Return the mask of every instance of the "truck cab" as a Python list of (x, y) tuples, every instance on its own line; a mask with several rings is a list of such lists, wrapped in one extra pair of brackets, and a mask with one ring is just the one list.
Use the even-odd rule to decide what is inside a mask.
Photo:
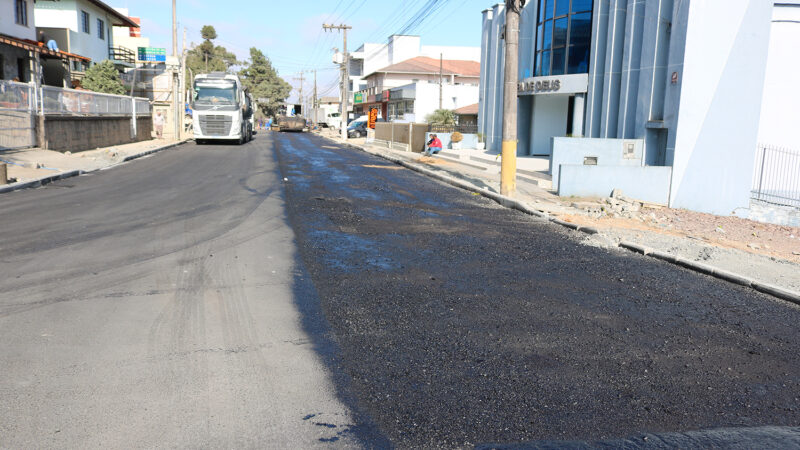
[(252, 104), (238, 76), (219, 72), (208, 74), (200, 74), (196, 76), (193, 84), (192, 107), (194, 137), (198, 145), (213, 140), (233, 140), (242, 144), (252, 139), (252, 121), (253, 109)]

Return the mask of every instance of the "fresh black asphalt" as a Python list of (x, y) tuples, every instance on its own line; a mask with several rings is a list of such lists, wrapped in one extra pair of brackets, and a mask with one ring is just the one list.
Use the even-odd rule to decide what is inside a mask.
[(425, 177), (384, 160), (306, 133), (264, 133), (245, 146), (188, 144), (113, 169), (0, 196), (0, 368), (0, 445), (18, 448), (120, 447), (263, 447), (304, 448), (309, 446), (539, 448), (580, 447), (800, 447), (800, 308), (741, 287), (634, 254), (582, 244), (584, 236)]
[[(531, 446), (561, 441), (610, 441), (653, 433), (735, 428), (740, 436), (730, 430), (708, 433), (709, 442), (727, 446), (763, 426), (797, 426), (800, 422), (800, 337), (797, 332), (800, 308), (741, 287), (637, 255), (580, 244), (583, 236), (416, 174), (384, 160), (304, 134), (286, 134), (275, 142), (286, 187), (287, 205), (303, 256), (339, 345), (344, 366), (361, 405), (399, 447), (457, 447), (489, 443), (527, 442)], [(797, 428), (778, 432), (775, 442), (760, 441), (767, 446), (800, 446)], [(689, 447), (703, 441), (683, 440)]]

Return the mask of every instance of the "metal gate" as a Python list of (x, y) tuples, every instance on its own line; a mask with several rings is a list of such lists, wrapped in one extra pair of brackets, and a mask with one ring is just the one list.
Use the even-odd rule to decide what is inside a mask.
[(36, 146), (35, 119), (36, 91), (34, 86), (27, 84), (10, 81), (0, 80), (0, 150), (32, 147)]
[(751, 196), (752, 200), (778, 205), (800, 208), (800, 150), (766, 145), (759, 145), (759, 149), (756, 155), (756, 159)]

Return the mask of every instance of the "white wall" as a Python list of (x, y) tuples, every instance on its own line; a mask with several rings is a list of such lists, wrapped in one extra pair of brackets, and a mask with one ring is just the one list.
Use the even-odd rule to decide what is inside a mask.
[[(442, 91), (442, 105), (444, 109), (454, 109), (478, 103), (479, 93), (479, 87), (466, 85), (445, 85)], [(426, 116), (439, 108), (439, 88), (438, 84), (424, 83), (416, 83), (416, 95), (414, 115), (419, 122), (423, 121)]]
[[(109, 33), (114, 21), (107, 12), (84, 0), (62, 0), (57, 2), (37, 2), (35, 8), (36, 26), (40, 27), (61, 28), (67, 28), (71, 31), (70, 36), (69, 49), (60, 49), (83, 56), (91, 58), (93, 63), (98, 63), (108, 58), (108, 48), (113, 45), (113, 32)], [(90, 34), (84, 33), (80, 28), (79, 10), (86, 11), (89, 15)], [(97, 22), (98, 18), (104, 21), (104, 39), (98, 38)]]
[(798, 85), (800, 75), (800, 0), (784, 1), (774, 7), (767, 64), (766, 79), (764, 87), (758, 141), (764, 144), (793, 148), (800, 151), (800, 89)]
[(536, 95), (533, 100), (533, 111), (531, 125), (533, 138), (531, 141), (530, 155), (551, 155), (551, 137), (561, 137), (565, 136), (567, 130), (568, 108), (569, 97), (557, 95)]
[(758, 127), (772, 13), (772, 1), (728, 0), (705, 0), (690, 2), (689, 9), (679, 113), (675, 144), (670, 206), (717, 214), (726, 215), (749, 205), (752, 174), (758, 135)]
[(15, 7), (15, 0), (0, 0), (0, 32), (9, 36), (22, 39), (37, 40), (35, 25), (35, 21), (33, 5), (33, 0), (27, 1), (28, 12), (27, 16), (28, 20), (28, 26), (24, 26), (16, 24)]

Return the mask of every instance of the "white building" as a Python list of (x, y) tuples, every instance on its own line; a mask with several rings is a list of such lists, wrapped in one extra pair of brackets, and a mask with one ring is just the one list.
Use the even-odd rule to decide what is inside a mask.
[[(112, 60), (119, 66), (133, 66), (129, 61), (115, 59), (112, 26), (138, 27), (139, 25), (101, 1), (97, 0), (37, 0), (34, 7), (37, 30), (42, 31), (48, 38), (56, 41), (60, 50), (85, 57), (90, 59), (92, 63), (98, 63), (108, 59)], [(89, 64), (77, 64), (72, 68), (74, 77), (79, 78)]]
[[(141, 37), (141, 26), (133, 27), (125, 25), (114, 25), (112, 31), (114, 46), (126, 50), (117, 53), (131, 55), (135, 60), (139, 47), (150, 47), (150, 39), (146, 37)], [(141, 18), (130, 16), (128, 8), (115, 8), (116, 11), (127, 17), (136, 24), (141, 25)]]
[[(554, 185), (561, 195), (602, 196), (617, 187), (633, 197), (677, 207), (719, 214), (741, 213), (749, 208), (758, 141), (800, 148), (800, 95), (797, 85), (800, 80), (800, 1), (742, 0), (657, 0), (530, 0), (521, 11), (518, 85), (518, 155), (549, 155)], [(487, 135), (487, 148), (499, 151), (501, 141), (504, 49), (500, 34), (506, 18), (503, 4), (484, 11), (479, 128)], [(800, 156), (797, 171), (787, 177), (800, 180)]]
[[(385, 43), (364, 43), (356, 50), (350, 54), (350, 80), (349, 91), (357, 97), (360, 92), (365, 101), (364, 90), (368, 89), (367, 77), (383, 68), (417, 57), (425, 57), (437, 60), (441, 58), (452, 60), (480, 61), (481, 51), (480, 47), (446, 46), (432, 46), (422, 45), (420, 36), (408, 35), (391, 35)], [(363, 113), (364, 108), (354, 104), (355, 97), (350, 102), (352, 107), (356, 114)], [(395, 87), (405, 84), (411, 83), (410, 78), (406, 83), (396, 84), (391, 87)]]
[(479, 95), (480, 65), (477, 61), (457, 60), (441, 60), (423, 56), (419, 56), (379, 69), (365, 76), (366, 86), (354, 96), (354, 109), (356, 116), (366, 114), (371, 108), (379, 109), (379, 115), (391, 121), (423, 121), (426, 116), (439, 108), (441, 80), (441, 105), (443, 109), (455, 109), (476, 103)]

